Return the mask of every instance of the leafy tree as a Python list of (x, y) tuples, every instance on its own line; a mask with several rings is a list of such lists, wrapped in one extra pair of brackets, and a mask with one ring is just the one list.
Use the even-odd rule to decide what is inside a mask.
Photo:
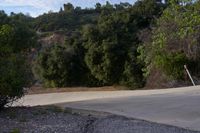
[(23, 88), (29, 86), (31, 81), (29, 80), (31, 76), (31, 72), (27, 68), (29, 67), (25, 61), (24, 57), (17, 54), (18, 55), (11, 55), (8, 57), (0, 57), (0, 66), (1, 64), (0, 71), (0, 108), (4, 107), (5, 105), (9, 105), (16, 100), (24, 95), (24, 91)]
[[(138, 2), (133, 6), (127, 3), (121, 3), (118, 5), (113, 5), (107, 2), (106, 5), (96, 4), (96, 9), (85, 9), (77, 10), (74, 12), (65, 12), (44, 14), (36, 19), (36, 29), (40, 29), (43, 31), (48, 31), (61, 29), (67, 31), (66, 44), (60, 48), (53, 47), (43, 51), (36, 62), (39, 67), (39, 72), (44, 82), (52, 84), (51, 86), (89, 85), (89, 83), (81, 77), (79, 77), (79, 81), (76, 81), (75, 78), (69, 80), (63, 78), (72, 77), (70, 72), (66, 72), (67, 74), (59, 77), (56, 73), (63, 74), (59, 71), (75, 71), (74, 75), (78, 75), (75, 72), (80, 72), (94, 85), (106, 85), (121, 84), (131, 86), (136, 88), (143, 86), (143, 80), (141, 66), (136, 60), (137, 52), (137, 48), (140, 44), (140, 40), (138, 37), (139, 32), (143, 29), (149, 27), (156, 17), (160, 16), (165, 5), (154, 0), (143, 0)], [(69, 67), (70, 68), (69, 64), (74, 62), (75, 57), (76, 59), (76, 63), (80, 69), (74, 70), (64, 70), (64, 68)], [(70, 48), (73, 52), (67, 54), (71, 55), (68, 57), (69, 62), (63, 57), (63, 53), (69, 52)], [(75, 37), (74, 33), (81, 30), (82, 34)], [(64, 66), (62, 68), (58, 69), (57, 65)], [(61, 79), (65, 80), (59, 84), (57, 81), (62, 81)], [(58, 53), (52, 56), (55, 51)], [(60, 65), (60, 59), (63, 60)], [(49, 68), (54, 68), (53, 70)]]
[(145, 0), (139, 1), (133, 6), (126, 4), (122, 3), (115, 7), (124, 7), (119, 9), (115, 12), (113, 12), (114, 8), (107, 3), (104, 7), (103, 11), (98, 21), (98, 26), (87, 26), (84, 30), (84, 35), (85, 41), (84, 45), (87, 51), (85, 58), (86, 63), (91, 72), (96, 78), (104, 83), (109, 85), (116, 84), (121, 84), (125, 85), (132, 86), (132, 88), (142, 87), (144, 82), (141, 69), (141, 65), (136, 61), (137, 53), (137, 48), (140, 42), (140, 41), (137, 35), (141, 30), (150, 26), (156, 16), (157, 18), (161, 13), (164, 6), (160, 3), (155, 0), (152, 1)]
[(7, 16), (5, 12), (0, 10), (0, 25), (1, 25), (5, 24), (9, 22), (9, 18)]
[(34, 70), (36, 77), (44, 83), (42, 84), (46, 87), (58, 87), (79, 86), (98, 86), (102, 84), (96, 79), (92, 76), (84, 61), (85, 52), (84, 49), (81, 44), (82, 43), (81, 38), (79, 33), (73, 33), (71, 37), (66, 37), (66, 41), (65, 45), (62, 45), (56, 44), (52, 47), (48, 48), (41, 52), (39, 54), (34, 64)]
[(9, 54), (7, 53), (12, 53), (10, 52), (14, 50), (13, 49), (12, 44), (11, 46), (13, 35), (14, 37), (13, 31), (14, 31), (12, 27), (8, 25), (2, 25), (0, 28), (0, 45), (1, 43), (0, 48), (0, 54), (1, 56), (5, 56)]
[(75, 8), (75, 12), (79, 12), (83, 9), (82, 8), (78, 6), (78, 7)]
[(92, 24), (96, 23), (96, 20), (99, 14), (95, 9), (85, 10), (87, 9), (81, 9), (77, 7), (78, 8), (75, 8), (73, 12), (67, 12), (65, 11), (57, 13), (50, 13), (39, 16), (35, 19), (34, 20), (34, 29), (35, 29), (42, 32), (47, 32), (52, 31), (50, 32), (58, 31), (58, 30), (71, 32), (73, 31), (80, 30), (84, 24)]
[[(23, 55), (19, 54), (20, 50), (15, 52), (15, 45), (13, 41), (15, 36), (14, 28), (8, 25), (4, 25), (0, 26), (0, 74), (0, 109), (9, 103), (10, 103), (23, 96), (23, 87), (27, 87), (27, 84), (28, 86), (30, 82), (29, 80), (31, 76), (30, 71), (27, 69), (28, 67), (27, 63), (26, 63)], [(22, 40), (18, 40), (22, 42), (24, 41)], [(24, 43), (26, 43), (25, 40)]]
[(0, 108), (1, 108), (11, 103), (17, 99), (22, 97), (24, 93), (23, 91), (23, 87), (27, 87), (30, 85), (31, 81), (31, 74), (28, 63), (27, 64), (26, 58), (29, 48), (33, 47), (34, 46), (36, 41), (35, 38), (35, 34), (29, 27), (29, 21), (26, 19), (27, 17), (20, 14), (13, 14), (9, 17), (3, 12), (1, 12), (0, 15), (2, 19), (0, 21)]
[(86, 58), (85, 56), (86, 63), (89, 68), (90, 69), (92, 74), (99, 80), (105, 83), (106, 84), (110, 84), (117, 83), (119, 80), (122, 69), (121, 65), (124, 64), (119, 62), (124, 61), (125, 55), (124, 50), (123, 52), (124, 47), (118, 43), (117, 39), (117, 35), (116, 31), (117, 29), (114, 30), (114, 26), (117, 26), (111, 23), (112, 19), (105, 19), (105, 22), (103, 19), (101, 25), (99, 23), (98, 27), (93, 27), (95, 28), (90, 27), (86, 28), (84, 33), (86, 38), (85, 48), (87, 49)]
[(46, 87), (60, 87), (71, 86), (75, 84), (78, 84), (79, 77), (77, 76), (81, 75), (80, 71), (80, 67), (77, 61), (76, 55), (73, 48), (66, 48), (56, 45), (54, 47), (46, 49), (46, 50), (40, 53), (38, 58), (37, 60), (37, 64), (39, 69), (36, 71), (39, 71), (40, 77), (41, 78), (42, 78), (44, 83)]
[(198, 3), (191, 4), (191, 0), (185, 1), (186, 0), (177, 2), (172, 0), (170, 6), (166, 9), (161, 17), (157, 21), (156, 27), (152, 31), (150, 39), (144, 43), (144, 46), (140, 47), (139, 50), (141, 54), (140, 58), (142, 58), (146, 65), (146, 73), (149, 74), (153, 68), (157, 67), (163, 71), (169, 77), (173, 79), (183, 79), (184, 70), (183, 65), (188, 63), (188, 66), (192, 60), (198, 62), (200, 55), (199, 57), (198, 39), (199, 33), (200, 15), (197, 7)]
[(95, 7), (98, 12), (100, 12), (102, 7), (103, 6), (99, 3), (96, 3)]
[(74, 11), (74, 6), (70, 3), (66, 3), (68, 4), (64, 4), (64, 11), (70, 13)]
[(143, 87), (145, 82), (142, 71), (142, 66), (137, 60), (137, 52), (136, 52), (134, 47), (132, 48), (131, 48), (128, 54), (128, 58), (124, 65), (124, 69), (121, 81), (120, 80), (120, 84), (127, 86), (129, 86), (133, 89), (135, 88), (139, 88)]

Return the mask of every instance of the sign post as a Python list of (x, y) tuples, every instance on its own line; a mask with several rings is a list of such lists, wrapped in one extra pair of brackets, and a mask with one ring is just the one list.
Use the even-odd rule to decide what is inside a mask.
[(193, 79), (192, 78), (192, 77), (187, 67), (187, 65), (184, 65), (184, 67), (191, 81), (194, 87), (195, 86), (196, 86)]

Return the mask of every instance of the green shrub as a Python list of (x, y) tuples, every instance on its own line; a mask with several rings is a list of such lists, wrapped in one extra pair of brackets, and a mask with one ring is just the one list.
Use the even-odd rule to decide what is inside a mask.
[(14, 15), (13, 13), (12, 17), (8, 17), (4, 12), (0, 12), (0, 17), (2, 13), (5, 18), (8, 21), (1, 23), (3, 17), (0, 21), (0, 109), (7, 105), (12, 104), (12, 102), (20, 98), (24, 95), (23, 88), (28, 86), (30, 82), (31, 77), (32, 77), (30, 72), (29, 67), (26, 62), (27, 51), (28, 51), (30, 47), (34, 46), (36, 42), (36, 36), (35, 32), (30, 29), (27, 24), (19, 20), (20, 16), (21, 15)]
[(84, 67), (79, 60), (79, 58), (74, 48), (70, 47), (67, 48), (62, 46), (56, 45), (53, 46), (53, 47), (45, 49), (43, 52), (39, 53), (39, 54), (35, 62), (34, 69), (36, 75), (38, 75), (38, 77), (43, 83), (45, 87), (64, 87), (69, 86), (80, 85), (82, 82), (82, 76), (84, 76)]
[(172, 54), (167, 54), (157, 55), (155, 59), (155, 63), (156, 63), (155, 65), (163, 70), (164, 72), (169, 78), (174, 79), (183, 79), (184, 77), (184, 65), (189, 63), (189, 61), (185, 55), (184, 53), (170, 53)]
[[(194, 64), (199, 64), (200, 51), (199, 46), (199, 28), (198, 28), (200, 21), (200, 15), (198, 11), (199, 7), (199, 2), (195, 2), (192, 4), (191, 0), (179, 0), (179, 4), (173, 0), (172, 0), (169, 5), (164, 11), (161, 17), (157, 19), (156, 23), (148, 35), (144, 33), (145, 36), (143, 40), (144, 43), (143, 46), (139, 47), (138, 50), (140, 53), (139, 59), (142, 60), (145, 65), (145, 75), (147, 75), (154, 71), (153, 69), (158, 68), (169, 78), (177, 80), (184, 78), (184, 65), (188, 65), (191, 69), (191, 72), (194, 73), (198, 66)], [(198, 75), (199, 77), (199, 72), (197, 70), (195, 76)], [(190, 63), (193, 62), (193, 64)]]
[(124, 69), (122, 76), (122, 78), (120, 82), (121, 85), (125, 85), (126, 86), (131, 87), (131, 89), (135, 89), (143, 87), (145, 82), (144, 83), (144, 78), (142, 70), (142, 65), (137, 61), (136, 52), (137, 51), (131, 50), (128, 55), (129, 57), (127, 61), (125, 62)]
[(4, 107), (4, 106), (9, 104), (16, 100), (24, 95), (24, 91), (23, 88), (30, 84), (29, 80), (31, 76), (31, 74), (29, 74), (28, 68), (22, 57), (14, 55), (10, 57), (8, 57), (0, 58), (0, 80), (0, 108)]

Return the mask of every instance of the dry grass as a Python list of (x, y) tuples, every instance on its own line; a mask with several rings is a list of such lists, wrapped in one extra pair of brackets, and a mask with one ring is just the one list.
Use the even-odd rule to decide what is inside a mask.
[(28, 94), (37, 94), (50, 93), (54, 93), (69, 92), (74, 92), (89, 91), (113, 91), (126, 90), (130, 90), (129, 88), (121, 86), (106, 86), (104, 87), (75, 87), (59, 88), (50, 88), (36, 87), (32, 87), (28, 90)]

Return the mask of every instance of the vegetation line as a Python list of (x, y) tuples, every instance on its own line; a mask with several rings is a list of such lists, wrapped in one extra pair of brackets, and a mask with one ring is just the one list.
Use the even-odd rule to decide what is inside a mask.
[(94, 87), (115, 85), (126, 86), (132, 89), (147, 87), (151, 88), (172, 87), (182, 86), (191, 84), (183, 66), (186, 64), (191, 72), (196, 84), (200, 75), (199, 71), (200, 65), (199, 59), (200, 55), (199, 39), (200, 27), (200, 15), (199, 11), (200, 3), (198, 0), (139, 0), (133, 4), (123, 3), (113, 5), (108, 2), (104, 5), (97, 3), (95, 8), (87, 9), (83, 9), (76, 7), (69, 3), (64, 5), (59, 12), (49, 12), (34, 18), (25, 15), (21, 13), (19, 14), (12, 13), (8, 16), (4, 11), (0, 11), (0, 107), (4, 107), (14, 100), (18, 99), (24, 95), (24, 87), (29, 87), (33, 85), (40, 85), (43, 87), (66, 87), (79, 86)]

